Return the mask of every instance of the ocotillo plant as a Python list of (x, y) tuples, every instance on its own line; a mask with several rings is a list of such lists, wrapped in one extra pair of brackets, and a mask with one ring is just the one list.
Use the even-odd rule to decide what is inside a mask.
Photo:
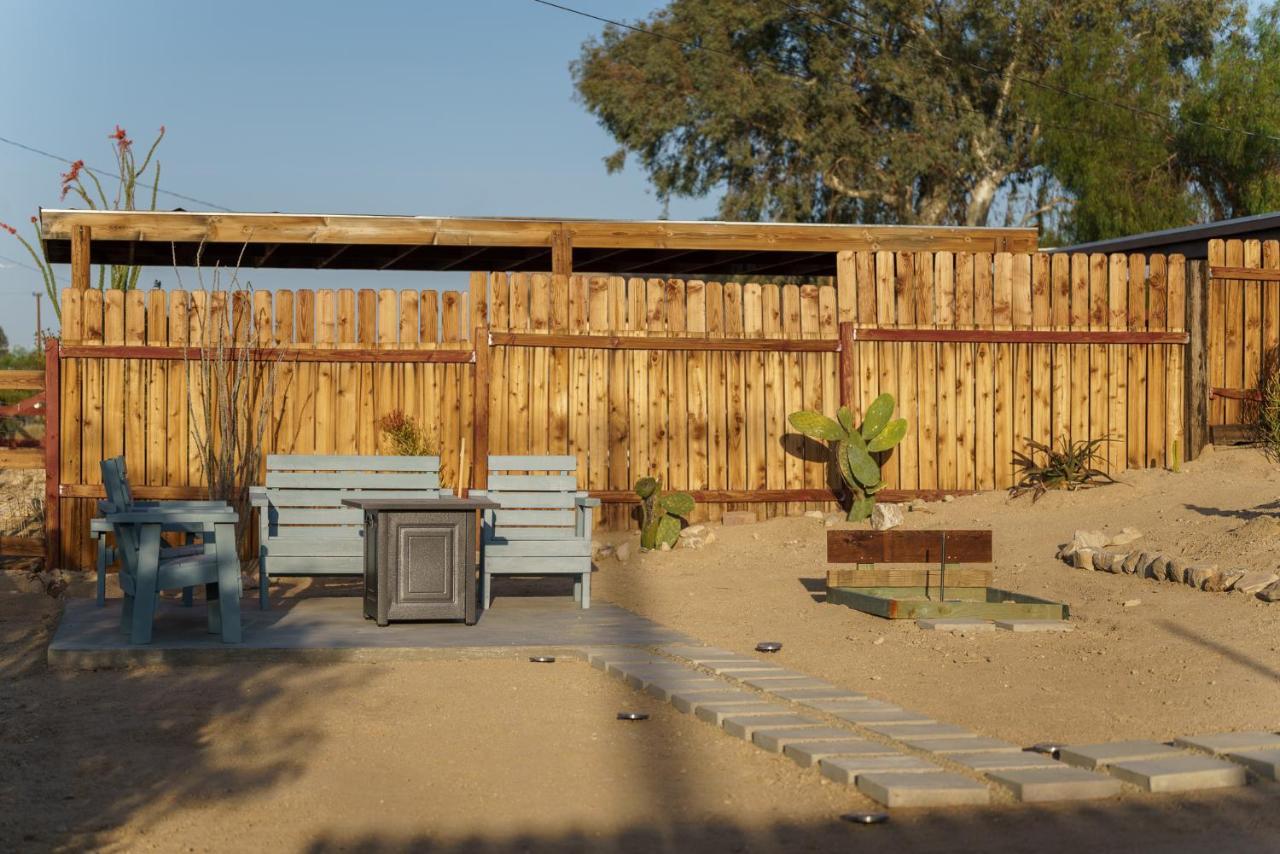
[(877, 452), (889, 451), (903, 439), (907, 430), (906, 419), (892, 419), (895, 402), (892, 395), (885, 393), (876, 398), (866, 411), (863, 422), (855, 430), (852, 412), (845, 406), (840, 407), (834, 420), (816, 411), (805, 410), (792, 413), (789, 417), (791, 425), (803, 435), (827, 443), (835, 459), (839, 471), (851, 494), (848, 521), (862, 521), (869, 517), (876, 502), (875, 494), (883, 488), (879, 465), (871, 455)]
[(635, 490), (641, 500), (641, 549), (657, 549), (665, 542), (670, 548), (676, 544), (681, 528), (681, 519), (686, 519), (695, 507), (695, 501), (689, 494), (681, 492), (659, 495), (660, 483), (658, 479), (646, 476), (636, 483)]

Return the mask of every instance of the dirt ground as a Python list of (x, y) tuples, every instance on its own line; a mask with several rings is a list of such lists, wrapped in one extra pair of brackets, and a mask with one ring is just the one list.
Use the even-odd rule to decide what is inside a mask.
[[(68, 673), (47, 670), (43, 654), (61, 605), (41, 594), (0, 593), (0, 850), (7, 851), (683, 851), (1186, 851), (1274, 851), (1280, 834), (1280, 786), (1271, 784), (1201, 796), (1138, 796), (1081, 805), (893, 812), (890, 825), (857, 828), (837, 820), (842, 812), (875, 808), (856, 794), (678, 713), (575, 661), (537, 666), (518, 659), (325, 665), (266, 664)], [(1037, 505), (987, 494), (934, 505), (908, 515), (908, 526), (994, 527), (997, 584), (1070, 603), (1077, 631), (1067, 636), (936, 635), (820, 602), (825, 532), (820, 522), (798, 517), (717, 530), (718, 541), (701, 550), (602, 560), (595, 594), (716, 645), (747, 651), (760, 638), (783, 640), (782, 664), (1020, 743), (1173, 736), (1210, 730), (1280, 728), (1280, 604), (1068, 568), (1052, 556), (1076, 527), (1139, 527), (1149, 545), (1199, 558), (1213, 548), (1234, 549), (1224, 566), (1267, 564), (1280, 472), (1252, 451), (1216, 453), (1179, 474), (1143, 472), (1095, 493), (1049, 495)], [(648, 711), (652, 720), (632, 725), (613, 719), (620, 708)]]
[(821, 521), (791, 516), (739, 527), (713, 526), (717, 541), (699, 550), (639, 554), (635, 547), (627, 564), (604, 558), (594, 584), (596, 594), (717, 646), (749, 651), (762, 638), (785, 643), (776, 660), (788, 666), (1022, 745), (1049, 740), (1077, 743), (1125, 738), (1158, 738), (1235, 729), (1280, 729), (1280, 603), (1269, 604), (1243, 594), (1208, 593), (1169, 583), (1074, 569), (1054, 559), (1055, 551), (1079, 528), (1109, 530), (1135, 526), (1146, 535), (1133, 546), (1232, 568), (1277, 568), (1280, 559), (1280, 468), (1255, 450), (1236, 449), (1207, 454), (1178, 473), (1145, 470), (1126, 474), (1121, 484), (1081, 492), (1048, 494), (1037, 503), (991, 493), (932, 503), (906, 515), (905, 528), (992, 528), (995, 547), (994, 585), (1069, 604), (1075, 631), (1064, 635), (1017, 635), (1001, 631), (960, 636), (920, 631), (910, 620), (889, 621), (821, 602), (825, 583), (825, 530)]
[[(572, 660), (539, 666), (519, 660), (431, 661), (311, 666), (279, 664), (65, 673), (46, 670), (42, 655), (60, 609), (57, 602), (39, 594), (0, 594), (0, 851), (272, 851), (617, 852), (869, 851), (953, 852), (1202, 851), (1211, 844), (1235, 852), (1273, 851), (1280, 825), (1275, 785), (1199, 797), (1131, 797), (1079, 806), (896, 811), (889, 825), (860, 828), (838, 821), (841, 813), (875, 806), (849, 790), (709, 727)], [(619, 709), (647, 710), (650, 721), (625, 724), (614, 719)]]

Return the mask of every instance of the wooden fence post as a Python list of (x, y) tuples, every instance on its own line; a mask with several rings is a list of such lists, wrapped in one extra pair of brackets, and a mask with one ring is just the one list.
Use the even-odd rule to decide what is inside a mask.
[(89, 226), (75, 226), (72, 231), (71, 238), (71, 274), (72, 286), (79, 290), (87, 290), (90, 285), (91, 253), (91, 230)]
[(838, 359), (839, 367), (839, 399), (841, 404), (853, 408), (854, 346), (854, 324), (850, 322), (842, 322), (838, 324), (839, 347)]
[(1195, 460), (1209, 440), (1208, 415), (1209, 385), (1207, 349), (1208, 339), (1208, 305), (1209, 281), (1205, 260), (1187, 261), (1188, 269), (1186, 296), (1186, 326), (1189, 338), (1185, 351), (1184, 367), (1185, 423), (1184, 435), (1185, 447), (1183, 454), (1185, 461)]
[(60, 478), (61, 474), (60, 445), (60, 339), (51, 336), (44, 338), (45, 356), (45, 429), (44, 433), (45, 487), (44, 525), (45, 547), (45, 571), (51, 571), (59, 567), (61, 555), (60, 504)]
[(484, 326), (476, 326), (474, 332), (473, 342), (475, 355), (473, 391), (473, 472), (471, 481), (473, 488), (484, 489), (487, 485), (487, 468), (489, 421), (490, 369), (490, 353), (489, 330)]

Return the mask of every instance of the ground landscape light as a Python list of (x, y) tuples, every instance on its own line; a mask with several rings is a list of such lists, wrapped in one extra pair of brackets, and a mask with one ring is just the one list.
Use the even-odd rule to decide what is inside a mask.
[(771, 653), (778, 652), (782, 647), (782, 643), (777, 641), (762, 641), (757, 644), (755, 648), (757, 652)]
[(874, 812), (860, 813), (849, 813), (841, 816), (841, 820), (854, 824), (868, 825), (886, 823), (889, 819), (889, 814), (881, 812)]
[(556, 659), (554, 656), (530, 656), (529, 661), (533, 663), (555, 663)]
[(641, 721), (649, 719), (649, 713), (622, 711), (617, 713), (617, 719), (623, 721)]

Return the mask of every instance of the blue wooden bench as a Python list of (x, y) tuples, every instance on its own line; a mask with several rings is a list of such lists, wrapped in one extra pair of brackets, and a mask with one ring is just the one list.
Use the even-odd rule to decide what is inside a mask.
[(440, 489), (438, 456), (347, 456), (268, 455), (266, 465), (266, 485), (250, 488), (251, 505), (259, 510), (259, 557), (260, 607), (267, 609), (270, 576), (341, 576), (364, 574), (363, 515), (359, 509), (342, 506), (343, 499), (374, 498), (433, 498), (453, 493)]
[(577, 489), (576, 458), (572, 456), (494, 456), (488, 458), (487, 489), (471, 490), (470, 495), (487, 497), (500, 504), (500, 509), (485, 511), (482, 528), (482, 599), (484, 609), (491, 603), (491, 575), (520, 575), (524, 576), (575, 575), (574, 596), (584, 609), (590, 606), (592, 511), (600, 502)]

